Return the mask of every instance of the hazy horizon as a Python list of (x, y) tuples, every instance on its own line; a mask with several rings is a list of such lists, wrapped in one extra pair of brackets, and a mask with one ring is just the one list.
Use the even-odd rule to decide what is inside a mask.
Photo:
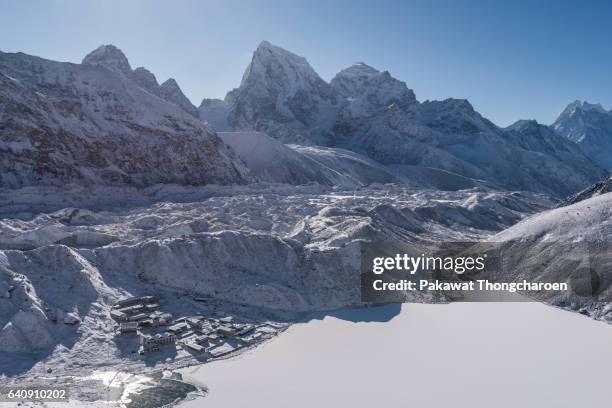
[(205, 98), (219, 98), (238, 85), (252, 53), (260, 42), (265, 40), (306, 58), (324, 80), (329, 81), (337, 72), (360, 60), (380, 70), (386, 70), (414, 90), (419, 101), (451, 98), (468, 99), (479, 112), (501, 127), (522, 119), (535, 119), (544, 124), (551, 124), (566, 105), (577, 99), (602, 104), (607, 110), (612, 107), (611, 81), (612, 56), (605, 52), (612, 30), (607, 22), (612, 15), (612, 3), (591, 2), (588, 8), (561, 2), (494, 4), (482, 1), (386, 2), (375, 5), (361, 1), (328, 3), (317, 1), (305, 3), (268, 1), (251, 2), (223, 1), (182, 2), (171, 6), (161, 2), (126, 2), (25, 1), (4, 4), (0, 22), (0, 51), (22, 52), (50, 59), (78, 63), (88, 53), (102, 44), (114, 44), (126, 54), (133, 68), (143, 66), (153, 72), (160, 83), (171, 77), (175, 78), (188, 98), (197, 106)]

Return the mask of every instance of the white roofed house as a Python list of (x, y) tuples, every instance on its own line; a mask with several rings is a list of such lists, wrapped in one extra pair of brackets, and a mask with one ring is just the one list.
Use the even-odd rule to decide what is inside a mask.
[(123, 321), (127, 319), (127, 315), (125, 313), (118, 310), (111, 310), (110, 315), (113, 319), (120, 321)]
[(205, 352), (206, 350), (206, 348), (200, 345), (195, 342), (191, 341), (187, 341), (182, 344), (186, 345), (184, 346), (194, 351), (199, 352)]
[(176, 334), (176, 333), (180, 333), (180, 332), (189, 328), (189, 326), (187, 323), (183, 322), (172, 325), (168, 328), (168, 332), (169, 331)]
[(233, 327), (229, 325), (222, 325), (217, 328), (217, 332), (219, 335), (226, 336), (231, 336), (235, 334), (236, 333), (236, 329)]

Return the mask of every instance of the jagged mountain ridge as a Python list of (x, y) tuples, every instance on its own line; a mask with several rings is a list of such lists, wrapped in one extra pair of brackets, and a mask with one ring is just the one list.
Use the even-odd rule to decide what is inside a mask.
[(560, 207), (574, 204), (584, 200), (604, 194), (612, 192), (612, 176), (595, 184), (567, 198), (559, 203), (556, 207)]
[(175, 79), (170, 78), (160, 85), (157, 80), (154, 74), (143, 67), (139, 67), (133, 70), (125, 54), (119, 49), (113, 45), (102, 45), (84, 57), (81, 64), (88, 65), (96, 65), (104, 67), (121, 75), (133, 81), (141, 87), (164, 100), (177, 105), (193, 116), (198, 117), (198, 110), (183, 93)]
[[(285, 143), (310, 144), (345, 148), (367, 156), (385, 165), (406, 165), (433, 168), (484, 181), (502, 188), (544, 191), (557, 196), (566, 196), (604, 177), (605, 172), (589, 161), (580, 150), (570, 149), (563, 138), (553, 133), (547, 134), (545, 142), (534, 141), (526, 143), (528, 135), (517, 136), (516, 130), (501, 129), (475, 111), (469, 101), (458, 99), (419, 102), (405, 83), (394, 78), (386, 71), (381, 72), (363, 63), (358, 63), (340, 72), (329, 84), (320, 78), (305, 59), (264, 41), (256, 50), (239, 87), (229, 92), (223, 104), (218, 102), (228, 114), (227, 123), (234, 130), (263, 131)], [(200, 108), (200, 117), (205, 121), (209, 115), (205, 106)]]
[(553, 124), (552, 128), (556, 132), (566, 137), (580, 146), (587, 156), (593, 161), (610, 172), (612, 172), (612, 111), (607, 111), (599, 104), (591, 104), (585, 101), (579, 101), (577, 100), (567, 106)]
[(109, 62), (107, 67), (95, 63), (77, 64), (56, 62), (23, 54), (0, 53), (0, 152), (0, 186), (11, 188), (37, 184), (58, 185), (73, 182), (100, 184), (126, 183), (143, 186), (159, 183), (198, 184), (217, 183), (244, 183), (250, 179), (249, 171), (233, 152), (204, 124), (174, 104), (166, 102), (140, 87), (121, 73), (130, 65), (116, 53), (101, 55)]

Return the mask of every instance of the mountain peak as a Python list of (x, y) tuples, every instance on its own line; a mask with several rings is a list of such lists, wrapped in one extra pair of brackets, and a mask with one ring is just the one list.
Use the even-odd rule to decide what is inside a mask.
[(365, 78), (369, 78), (381, 72), (380, 71), (362, 62), (356, 62), (350, 66), (340, 71), (335, 77), (354, 77), (356, 76)]
[(566, 116), (575, 114), (577, 111), (590, 112), (595, 112), (605, 114), (609, 112), (604, 109), (600, 103), (593, 104), (586, 101), (576, 100), (569, 104), (564, 110), (561, 114), (561, 116)]
[(126, 75), (130, 74), (132, 70), (128, 60), (124, 53), (118, 48), (111, 44), (106, 45), (102, 45), (91, 52), (82, 60), (82, 64), (89, 65), (95, 65), (102, 66), (112, 71)]
[(583, 150), (595, 163), (609, 171), (612, 171), (612, 158), (609, 153), (612, 149), (612, 111), (607, 111), (599, 104), (594, 104), (584, 101), (576, 100), (567, 106), (551, 126), (554, 131), (566, 137), (573, 142), (579, 144)]
[(180, 92), (180, 88), (178, 84), (174, 78), (170, 78), (168, 79), (160, 85), (162, 87), (168, 89), (178, 89)]
[(322, 81), (318, 75), (310, 65), (305, 58), (295, 54), (280, 47), (273, 45), (267, 41), (262, 41), (253, 54), (252, 59), (243, 76), (242, 84), (246, 84), (252, 79), (256, 79), (260, 80), (266, 78), (276, 81), (281, 80), (293, 82), (305, 82)]
[(304, 134), (311, 134), (317, 139), (321, 135), (315, 128), (319, 119), (332, 117), (328, 114), (332, 108), (332, 94), (330, 85), (320, 78), (305, 58), (263, 41), (254, 52), (250, 64), (246, 69), (239, 87), (229, 92), (224, 100), (233, 106), (228, 119), (229, 123), (236, 129), (271, 131), (259, 119), (274, 115), (277, 137), (288, 141), (305, 140)]
[(262, 48), (271, 48), (275, 47), (269, 41), (265, 40), (264, 40), (262, 41), (261, 41), (257, 48), (257, 49)]
[(184, 94), (175, 79), (170, 78), (163, 82), (160, 86), (160, 93), (162, 98), (168, 101), (177, 105), (182, 108), (193, 116), (198, 117), (198, 110)]
[(537, 127), (539, 124), (536, 120), (532, 119), (520, 119), (506, 128), (506, 129), (510, 130), (521, 131), (525, 129), (533, 127)]
[(157, 90), (159, 86), (157, 81), (155, 75), (145, 68), (143, 67), (137, 67), (132, 73), (131, 77), (133, 81), (143, 88), (155, 94), (156, 94)]
[(273, 55), (299, 59), (305, 59), (285, 49), (278, 46), (274, 45), (269, 42), (264, 40), (258, 46), (254, 52), (253, 58), (260, 57), (267, 55)]
[(376, 76), (381, 74), (381, 72), (370, 66), (362, 62), (358, 62), (342, 70), (332, 79), (330, 83), (337, 95), (344, 98), (354, 98), (364, 93), (369, 86), (370, 81)]

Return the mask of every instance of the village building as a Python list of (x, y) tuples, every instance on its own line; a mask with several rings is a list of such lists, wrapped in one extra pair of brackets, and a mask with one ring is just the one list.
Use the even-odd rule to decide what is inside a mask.
[(192, 330), (186, 330), (188, 331), (183, 331), (178, 334), (179, 337), (184, 338), (191, 336), (195, 334)]
[(120, 300), (115, 303), (113, 307), (117, 309), (133, 305), (140, 303), (148, 303), (157, 302), (160, 298), (156, 296), (142, 296), (140, 297), (132, 297), (125, 299)]
[(153, 320), (151, 319), (147, 319), (139, 321), (137, 323), (139, 327), (153, 327), (154, 325)]
[(141, 313), (128, 317), (129, 322), (130, 321), (134, 321), (143, 320), (149, 317), (147, 316), (149, 315), (143, 314), (145, 313)]
[(169, 331), (175, 334), (180, 332), (189, 328), (189, 327), (185, 322), (181, 322), (173, 325), (168, 328), (168, 332)]
[(255, 326), (251, 325), (247, 325), (237, 332), (238, 337), (239, 336), (243, 336), (255, 331)]
[(159, 308), (159, 304), (155, 303), (153, 304), (147, 304), (144, 306), (147, 311), (153, 311)]
[(183, 343), (186, 347), (197, 352), (205, 352), (206, 350), (206, 348), (194, 342), (190, 341)]
[(140, 344), (139, 353), (144, 354), (150, 352), (160, 351), (162, 346), (167, 345), (174, 344), (176, 341), (176, 336), (172, 334), (168, 333), (162, 334), (157, 334), (153, 336), (147, 335), (141, 336), (140, 340)]
[(127, 322), (123, 323), (120, 323), (119, 328), (119, 332), (122, 334), (126, 333), (135, 332), (137, 331), (139, 325), (138, 322)]
[(236, 331), (232, 326), (226, 325), (222, 325), (217, 328), (217, 333), (222, 336), (226, 336), (226, 337), (234, 335)]
[(209, 354), (213, 357), (219, 357), (224, 355), (230, 353), (236, 349), (236, 348), (228, 343), (224, 343), (220, 345), (209, 350), (208, 351)]
[(262, 333), (258, 332), (255, 332), (242, 337), (241, 341), (247, 344), (251, 344), (253, 343), (262, 337)]
[(119, 321), (123, 321), (127, 319), (127, 315), (124, 313), (120, 311), (116, 310), (111, 310), (110, 315), (112, 318)]
[(144, 305), (142, 304), (138, 304), (136, 305), (130, 306), (118, 309), (117, 308), (118, 311), (127, 315), (128, 315), (142, 311), (144, 309)]

